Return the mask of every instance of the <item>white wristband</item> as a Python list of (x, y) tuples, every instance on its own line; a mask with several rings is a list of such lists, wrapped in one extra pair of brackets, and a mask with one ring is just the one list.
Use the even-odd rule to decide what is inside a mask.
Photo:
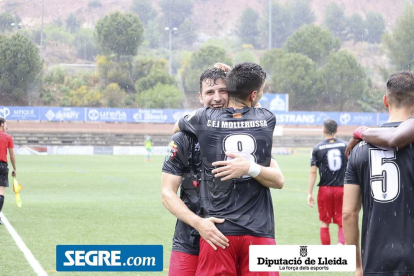
[(257, 177), (260, 173), (261, 169), (260, 165), (256, 164), (254, 161), (250, 161), (250, 165), (249, 169), (248, 174), (253, 177)]

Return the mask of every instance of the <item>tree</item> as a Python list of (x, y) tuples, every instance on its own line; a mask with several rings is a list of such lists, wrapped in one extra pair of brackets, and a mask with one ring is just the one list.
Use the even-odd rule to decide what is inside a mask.
[[(305, 24), (309, 24), (315, 21), (315, 15), (311, 9), (309, 0), (298, 0), (286, 1), (286, 5), (282, 5), (277, 2), (272, 0), (272, 18), (271, 22), (272, 38), (272, 48), (278, 48), (282, 47), (287, 38), (295, 31), (303, 25)], [(259, 20), (261, 44), (267, 47), (269, 34), (268, 32), (269, 16), (269, 8), (268, 5), (262, 13), (264, 16)]]
[(12, 23), (16, 23), (15, 20), (15, 18), (10, 14), (5, 12), (0, 14), (0, 33), (4, 33), (7, 31), (11, 31), (13, 26), (12, 27)]
[(308, 25), (302, 27), (291, 36), (288, 39), (284, 47), (287, 52), (294, 53), (300, 53), (307, 56), (315, 62), (320, 63), (324, 61), (329, 55), (332, 52), (338, 51), (340, 47), (340, 43), (338, 39), (333, 37), (329, 31), (320, 27), (313, 25)]
[(329, 56), (325, 65), (319, 72), (318, 82), (315, 91), (320, 106), (319, 107), (326, 110), (338, 111), (353, 110), (358, 105), (357, 102), (363, 92), (367, 89), (366, 76), (363, 68), (358, 63), (354, 56), (345, 51), (338, 51), (340, 52), (333, 53)]
[(157, 48), (160, 46), (162, 39), (162, 34), (158, 24), (155, 20), (149, 20), (144, 28), (145, 45), (152, 49)]
[(115, 83), (112, 83), (108, 84), (103, 92), (103, 100), (104, 106), (113, 108), (116, 107), (122, 107), (124, 106), (124, 102), (127, 95), (124, 90), (123, 90)]
[(324, 25), (330, 30), (333, 35), (339, 38), (343, 41), (347, 40), (347, 19), (344, 12), (343, 8), (342, 8), (338, 5), (334, 3), (330, 3), (327, 7), (325, 13), (324, 21)]
[(39, 56), (38, 48), (27, 38), (19, 34), (16, 34), (8, 37), (0, 36), (0, 98), (3, 105), (14, 104), (21, 104), (25, 105), (29, 103), (29, 91), (36, 86), (36, 81), (41, 72), (42, 66)]
[(355, 43), (358, 42), (366, 40), (366, 28), (364, 19), (358, 14), (354, 14), (349, 18), (348, 23), (348, 25), (350, 38), (353, 38)]
[(132, 2), (131, 11), (138, 15), (141, 21), (144, 25), (147, 25), (149, 21), (154, 21), (157, 17), (157, 13), (155, 9), (153, 8), (151, 0), (133, 0)]
[(385, 23), (383, 18), (381, 14), (372, 12), (368, 12), (366, 15), (366, 19), (365, 24), (367, 32), (366, 35), (366, 41), (370, 42), (371, 43), (380, 43), (381, 41), (381, 37), (383, 34), (385, 30)]
[(237, 23), (236, 32), (237, 36), (238, 36), (240, 41), (245, 44), (250, 44), (256, 47), (258, 46), (258, 35), (259, 37), (258, 22), (259, 16), (257, 12), (251, 8), (249, 7), (245, 8), (242, 14), (239, 19), (239, 22)]
[(385, 34), (383, 38), (383, 43), (391, 62), (395, 65), (397, 70), (412, 70), (414, 62), (414, 42), (412, 34), (412, 27), (414, 24), (414, 7), (407, 4), (405, 7), (403, 15), (398, 19), (394, 28), (390, 34)]
[(236, 64), (244, 62), (251, 62), (256, 63), (257, 61), (255, 55), (254, 55), (252, 50), (247, 48), (234, 54), (233, 59), (233, 64)]
[(77, 52), (77, 57), (80, 58), (87, 60), (93, 61), (98, 53), (99, 53), (99, 50), (96, 44), (94, 36), (94, 33), (92, 29), (80, 29), (80, 31), (76, 34), (74, 38), (73, 43), (76, 48)]
[(77, 19), (75, 15), (73, 13), (69, 15), (65, 22), (66, 22), (66, 27), (71, 33), (75, 33), (79, 30), (81, 26), (81, 22)]
[(296, 53), (288, 53), (283, 55), (279, 61), (274, 63), (274, 67), (272, 77), (272, 90), (278, 93), (285, 93), (289, 94), (290, 109), (295, 110), (309, 110), (314, 109), (314, 104), (317, 100), (312, 93), (312, 88), (315, 81), (316, 66), (314, 62), (306, 56)]
[(103, 19), (99, 20), (96, 26), (96, 33), (97, 41), (105, 52), (112, 52), (116, 54), (119, 62), (121, 55), (136, 55), (139, 46), (143, 40), (143, 26), (138, 17), (132, 14), (123, 14), (119, 12), (114, 12), (104, 17)]
[(136, 102), (139, 108), (166, 108), (170, 109), (177, 108), (181, 108), (183, 100), (183, 93), (177, 89), (175, 85), (170, 85), (158, 83), (155, 87), (137, 94), (136, 98)]
[[(272, 18), (271, 22), (272, 40), (271, 48), (278, 48), (282, 47), (287, 38), (289, 37), (292, 32), (292, 26), (291, 28), (292, 19), (291, 14), (288, 9), (283, 6), (277, 2), (272, 0)], [(260, 36), (260, 40), (263, 47), (267, 47), (268, 43), (269, 31), (269, 18), (268, 5), (263, 12), (264, 16), (259, 20)]]
[(193, 9), (193, 2), (190, 0), (160, 0), (159, 5), (163, 13), (163, 21), (166, 26), (171, 28), (176, 27), (178, 28), (185, 20), (187, 18), (191, 16)]
[(183, 82), (184, 90), (187, 92), (192, 92), (199, 91), (199, 79), (201, 74), (205, 69), (210, 68), (216, 63), (220, 61), (230, 65), (232, 61), (228, 58), (224, 49), (213, 46), (205, 46), (207, 47), (202, 47), (196, 52), (194, 52), (188, 62), (184, 63), (181, 70), (181, 77)]
[(84, 85), (83, 85), (77, 89), (71, 90), (69, 95), (70, 99), (69, 98), (69, 103), (71, 106), (82, 107), (99, 107), (101, 104), (101, 100), (102, 96), (100, 92), (96, 90), (92, 89), (88, 89), (88, 87)]
[(278, 63), (286, 53), (281, 49), (280, 49), (275, 48), (265, 52), (261, 57), (260, 59), (260, 63), (262, 67), (267, 73), (268, 74), (273, 74), (274, 64)]
[(170, 75), (169, 75), (167, 71), (158, 69), (159, 70), (153, 70), (151, 73), (144, 77), (137, 80), (135, 84), (135, 88), (137, 92), (140, 92), (151, 89), (157, 85), (158, 84), (173, 85), (177, 84), (174, 78)]
[(287, 6), (290, 11), (291, 11), (292, 17), (292, 32), (298, 29), (302, 26), (306, 24), (310, 24), (316, 21), (316, 17), (314, 13), (311, 8), (309, 0), (290, 0), (292, 1), (287, 1)]

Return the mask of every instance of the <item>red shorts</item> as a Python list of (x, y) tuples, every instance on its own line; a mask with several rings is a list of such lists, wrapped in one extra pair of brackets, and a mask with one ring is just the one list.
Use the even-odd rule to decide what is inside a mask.
[(197, 273), (196, 272), (198, 261), (198, 256), (184, 253), (176, 251), (172, 251), (171, 254), (169, 269), (169, 276), (178, 276), (176, 275), (182, 276), (180, 275), (187, 276), (193, 276)]
[(319, 217), (321, 221), (328, 224), (333, 222), (342, 227), (342, 215), (343, 193), (343, 186), (320, 186), (317, 199), (318, 203)]
[(279, 272), (249, 272), (249, 245), (276, 245), (275, 239), (250, 236), (244, 235), (246, 236), (226, 236), (229, 240), (229, 247), (225, 249), (219, 248), (215, 251), (202, 237), (200, 240), (200, 253), (196, 276), (213, 276), (215, 275), (226, 276), (259, 276), (267, 275), (278, 276)]

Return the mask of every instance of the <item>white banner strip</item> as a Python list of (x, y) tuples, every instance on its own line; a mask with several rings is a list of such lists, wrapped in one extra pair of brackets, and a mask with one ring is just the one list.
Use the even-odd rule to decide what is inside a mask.
[(307, 245), (303, 246), (297, 245), (251, 245), (249, 248), (249, 269), (253, 272), (277, 271), (286, 272), (309, 272), (313, 271), (324, 272), (343, 272), (348, 271), (352, 272), (356, 270), (356, 247), (352, 245)]

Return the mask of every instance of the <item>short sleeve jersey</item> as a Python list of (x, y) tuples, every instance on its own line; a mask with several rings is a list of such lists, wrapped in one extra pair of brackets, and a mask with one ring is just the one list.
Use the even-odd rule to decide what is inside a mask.
[(9, 134), (0, 131), (0, 161), (5, 162), (7, 162), (7, 153), (8, 149), (14, 148), (13, 140), (11, 136)]
[[(180, 185), (180, 198), (191, 211), (198, 214), (200, 197), (199, 192), (201, 160), (200, 157), (200, 149), (196, 137), (181, 132), (174, 135), (173, 136), (170, 143), (168, 153), (165, 159), (162, 171), (169, 174), (183, 176)], [(181, 221), (177, 219), (173, 240), (172, 250), (188, 254), (195, 255), (199, 255), (199, 238), (198, 234), (193, 228)]]
[[(363, 212), (361, 250), (362, 248), (362, 260), (364, 275), (386, 275), (401, 276), (414, 275), (414, 149), (410, 146), (398, 151), (381, 149), (362, 141), (352, 150), (349, 160), (344, 183), (359, 185), (362, 198)], [(397, 127), (400, 123), (387, 123), (382, 127)]]
[(145, 141), (145, 148), (148, 149), (152, 147), (152, 140), (150, 139), (146, 140)]
[(228, 160), (224, 152), (230, 152), (238, 154), (263, 166), (270, 166), (273, 133), (276, 122), (275, 115), (266, 109), (262, 108), (245, 108), (236, 110), (232, 108), (222, 109), (199, 109), (179, 120), (179, 128), (183, 131), (196, 135), (199, 139), (202, 161), (202, 170), (200, 191), (201, 195), (201, 212), (208, 217), (212, 216), (225, 219), (224, 223), (216, 224), (217, 228), (225, 235), (249, 235), (263, 237), (274, 238), (274, 220), (273, 207), (269, 188), (262, 185), (253, 178), (247, 175), (237, 179), (222, 181), (211, 173), (214, 168), (211, 164), (216, 161)]
[(313, 149), (311, 156), (311, 166), (317, 166), (319, 169), (320, 181), (318, 186), (343, 186), (344, 182), (345, 171), (347, 166), (347, 159), (345, 154), (345, 150), (347, 146), (347, 142), (336, 139), (327, 139), (316, 145)]

